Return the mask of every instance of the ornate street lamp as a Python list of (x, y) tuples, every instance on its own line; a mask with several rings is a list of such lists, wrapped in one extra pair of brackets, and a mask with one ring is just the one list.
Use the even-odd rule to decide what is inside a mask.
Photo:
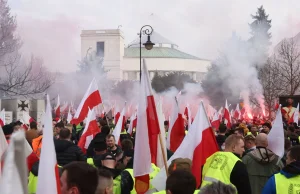
[(148, 36), (147, 39), (148, 40), (144, 43), (143, 44), (147, 50), (151, 50), (155, 44), (151, 42), (150, 37), (151, 33), (152, 35), (153, 29), (150, 25), (144, 25), (140, 30), (140, 35), (139, 33), (140, 41), (140, 82), (141, 80), (141, 73), (142, 55), (141, 48), (142, 42), (141, 44), (142, 32), (143, 28), (147, 28), (143, 31), (144, 33), (144, 34)]

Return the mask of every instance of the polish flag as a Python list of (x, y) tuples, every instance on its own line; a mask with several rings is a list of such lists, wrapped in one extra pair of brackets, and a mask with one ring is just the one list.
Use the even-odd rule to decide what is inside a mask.
[(282, 123), (283, 123), (282, 118), (281, 110), (281, 106), (280, 106), (277, 111), (276, 116), (269, 134), (268, 135), (268, 148), (278, 156), (281, 157), (283, 157), (284, 153), (284, 131)]
[(123, 123), (124, 123), (123, 119), (124, 120), (125, 108), (126, 107), (124, 107), (120, 115), (120, 118), (122, 118), (122, 119), (118, 119), (118, 121), (115, 127), (115, 129), (114, 129), (112, 134), (114, 135), (116, 143), (117, 142), (119, 142), (120, 136), (121, 133), (124, 126)]
[(221, 122), (220, 121), (218, 112), (215, 112), (215, 113), (211, 122), (211, 126), (214, 127), (218, 132), (219, 127)]
[(58, 94), (57, 98), (57, 102), (56, 106), (54, 110), (55, 112), (55, 116), (56, 118), (60, 118), (60, 112), (61, 114), (60, 105), (60, 99)]
[(82, 135), (79, 140), (78, 145), (82, 150), (85, 154), (87, 149), (91, 141), (92, 141), (96, 134), (100, 132), (100, 130), (97, 124), (96, 117), (94, 110), (94, 109), (90, 110), (89, 111), (87, 119), (86, 124), (86, 125), (82, 134)]
[(184, 113), (187, 118), (188, 122), (188, 129), (190, 129), (191, 125), (192, 122), (190, 121), (192, 120), (191, 111), (189, 104), (187, 104), (187, 107), (185, 109), (185, 113)]
[(233, 117), (238, 120), (241, 118), (241, 112), (239, 106), (239, 104), (237, 104), (236, 109), (235, 109)]
[(7, 154), (5, 158), (3, 171), (2, 178), (0, 173), (0, 193), (7, 194), (20, 194), (27, 193), (28, 191), (27, 187), (28, 171), (26, 163), (26, 157), (27, 157), (24, 151), (24, 146), (25, 148), (27, 142), (25, 138), (25, 132), (23, 131), (18, 131), (14, 133), (13, 133), (10, 140), (10, 143), (7, 150)]
[(39, 168), (37, 188), (37, 194), (59, 194), (61, 193), (59, 172), (56, 159), (56, 155), (53, 138), (52, 117), (50, 103), (49, 96), (47, 96), (47, 103), (46, 112), (44, 118), (43, 140), (42, 149), (40, 157)]
[(231, 118), (227, 102), (227, 101), (226, 99), (224, 114), (225, 123), (227, 127), (227, 128), (231, 128)]
[(221, 107), (218, 112), (220, 122), (221, 120), (222, 122), (222, 117), (223, 113), (222, 115), (223, 107)]
[(130, 123), (127, 133), (131, 134), (132, 136), (133, 130), (135, 127), (136, 129), (137, 121), (137, 115), (135, 112), (130, 118)]
[[(157, 157), (157, 162), (156, 166), (160, 168), (163, 168), (165, 164), (164, 158), (163, 157), (163, 153), (166, 157), (167, 156), (166, 141), (165, 142), (166, 136), (166, 134), (164, 126), (164, 122), (165, 120), (163, 112), (162, 104), (162, 100), (159, 100), (157, 104), (157, 113), (159, 121), (160, 131), (160, 135), (161, 137), (158, 136)], [(162, 141), (161, 142), (159, 138), (161, 138)]]
[(1, 177), (1, 169), (2, 167), (1, 162), (3, 158), (4, 154), (8, 147), (8, 144), (3, 131), (2, 127), (0, 125), (0, 179)]
[(61, 108), (61, 113), (66, 113), (67, 112), (69, 107), (68, 102), (64, 102), (63, 106)]
[(73, 118), (72, 123), (77, 125), (78, 124), (84, 120), (88, 114), (90, 108), (91, 109), (92, 109), (103, 102), (102, 101), (98, 87), (95, 79), (93, 79), (88, 88), (82, 100), (78, 107), (75, 115), (74, 116), (74, 120)]
[(115, 116), (114, 118), (115, 124), (116, 125), (117, 124), (120, 117), (120, 112), (118, 111)]
[(173, 152), (175, 152), (180, 145), (183, 140), (185, 136), (184, 121), (182, 117), (182, 115), (179, 111), (179, 108), (177, 103), (174, 99), (172, 114), (170, 123), (169, 128), (167, 140), (167, 148), (171, 150)]
[(3, 127), (5, 124), (5, 109), (3, 109), (0, 113), (0, 127)]
[(297, 107), (292, 116), (289, 120), (288, 123), (297, 123), (298, 125), (299, 115), (299, 102), (297, 106)]
[[(203, 102), (201, 102), (196, 116), (189, 132), (185, 138), (180, 146), (173, 155), (168, 161), (168, 165), (170, 165), (172, 161), (177, 158), (188, 158), (192, 160), (192, 172), (197, 182), (197, 189), (200, 185), (202, 172), (202, 167), (205, 163), (207, 158), (219, 150), (219, 148), (214, 134), (204, 108)], [(167, 176), (164, 169), (161, 170), (152, 181), (152, 185), (158, 190), (165, 190), (165, 185)]]
[(21, 119), (25, 122), (22, 124), (27, 124), (28, 126), (31, 122), (35, 122), (35, 120), (31, 117), (30, 116), (28, 113), (29, 112), (22, 111), (23, 119)]
[(149, 174), (152, 172), (151, 167), (151, 162), (157, 165), (158, 149), (158, 140), (160, 131), (160, 127), (153, 94), (148, 72), (146, 64), (145, 63), (145, 58), (143, 61), (142, 75), (141, 77), (139, 105), (137, 115), (138, 118), (137, 125), (135, 141), (135, 154), (133, 166), (133, 170), (135, 179), (135, 188), (137, 193), (145, 193), (149, 189), (150, 179)]
[(70, 106), (69, 109), (67, 117), (67, 122), (70, 123), (71, 123), (71, 122), (73, 118), (70, 110)]

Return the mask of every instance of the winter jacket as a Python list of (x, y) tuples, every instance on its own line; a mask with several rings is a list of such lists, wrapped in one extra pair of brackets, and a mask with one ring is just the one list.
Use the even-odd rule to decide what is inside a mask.
[(62, 140), (58, 139), (59, 140), (54, 140), (55, 149), (56, 151), (57, 161), (58, 165), (63, 166), (71, 162), (76, 161), (86, 161), (86, 158), (81, 149), (76, 145), (70, 141), (66, 140)]
[(242, 158), (243, 163), (246, 165), (249, 177), (252, 193), (253, 194), (259, 194), (261, 193), (264, 186), (267, 181), (273, 174), (277, 173), (283, 168), (283, 164), (278, 156), (277, 156), (271, 151), (263, 147), (256, 147), (258, 148), (250, 152)]
[(222, 146), (226, 139), (226, 136), (224, 135), (217, 135), (216, 138), (217, 143), (219, 147), (219, 150), (222, 150)]
[[(295, 161), (283, 168), (280, 172), (283, 175), (288, 179), (296, 176), (300, 175), (300, 161)], [(276, 189), (275, 176), (273, 175), (267, 182), (264, 187), (262, 193), (263, 194), (276, 194)]]

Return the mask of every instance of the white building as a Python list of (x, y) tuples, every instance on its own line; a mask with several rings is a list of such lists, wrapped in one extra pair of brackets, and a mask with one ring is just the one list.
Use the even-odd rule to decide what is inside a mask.
[[(82, 58), (86, 57), (89, 53), (94, 51), (98, 56), (103, 57), (105, 69), (109, 70), (108, 77), (113, 80), (139, 80), (140, 62), (140, 58), (139, 37), (127, 46), (126, 48), (124, 42), (124, 36), (121, 30), (117, 29), (112, 30), (83, 30), (81, 34), (81, 54)], [(202, 79), (205, 74), (210, 63), (210, 61), (196, 57), (178, 50), (178, 45), (168, 40), (154, 31), (151, 36), (151, 41), (156, 45), (150, 50), (146, 50), (142, 44), (142, 57), (146, 59), (148, 69), (150, 73), (150, 78), (154, 77), (154, 73), (164, 74), (173, 71), (177, 71), (184, 72), (190, 75), (194, 80), (199, 81)], [(142, 43), (146, 42), (147, 36), (142, 36)]]

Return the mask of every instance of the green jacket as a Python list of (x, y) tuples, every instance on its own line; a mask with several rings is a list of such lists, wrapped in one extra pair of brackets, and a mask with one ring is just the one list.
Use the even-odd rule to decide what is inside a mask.
[(243, 163), (246, 165), (249, 177), (250, 184), (251, 186), (252, 194), (261, 194), (262, 191), (264, 186), (268, 180), (273, 174), (277, 173), (283, 168), (283, 164), (278, 156), (276, 155), (271, 151), (261, 147), (256, 147), (258, 148), (254, 150), (245, 155), (242, 159)]

